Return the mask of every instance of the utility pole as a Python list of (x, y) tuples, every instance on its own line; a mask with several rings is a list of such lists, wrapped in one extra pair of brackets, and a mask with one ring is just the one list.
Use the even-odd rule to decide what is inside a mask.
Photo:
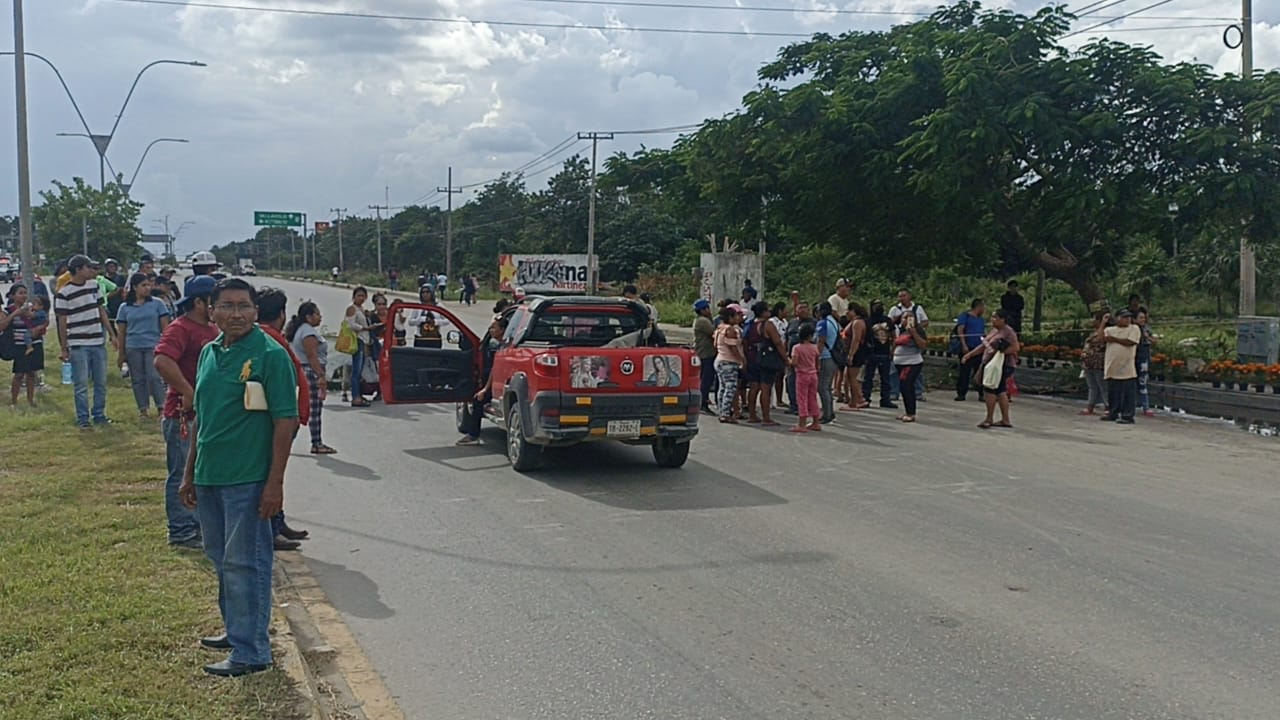
[(462, 192), (462, 188), (456, 188), (452, 186), (452, 167), (450, 166), (447, 171), (447, 185), (444, 187), (438, 187), (436, 191), (446, 193), (447, 197), (446, 228), (446, 265), (445, 274), (450, 278), (454, 277), (452, 266), (452, 237), (453, 239), (451, 218), (452, 212), (452, 196)]
[(22, 0), (13, 0), (13, 21), (15, 64), (15, 91), (19, 208), (19, 226), (20, 260), (23, 272), (28, 274), (28, 284), (36, 271), (33, 254), (30, 177), (25, 59), (24, 25)]
[(589, 204), (588, 231), (588, 270), (587, 295), (594, 295), (598, 286), (598, 265), (595, 254), (595, 229), (597, 170), (597, 152), (599, 140), (614, 140), (614, 133), (590, 132), (586, 133), (578, 132), (578, 139), (590, 139), (592, 143), (592, 161)]
[[(1246, 233), (1240, 240), (1240, 282), (1238, 315), (1243, 316), (1253, 316), (1256, 312), (1256, 258)], [(1252, 0), (1242, 0), (1241, 44), (1242, 62), (1242, 77), (1246, 82), (1250, 81), (1253, 73)]]
[(338, 266), (341, 270), (345, 269), (343, 257), (343, 249), (342, 226), (343, 214), (348, 210), (345, 208), (332, 208), (331, 212), (336, 213), (338, 217), (338, 246), (339, 253), (338, 262)]
[(379, 274), (382, 274), (382, 251), (381, 212), (386, 206), (374, 204), (367, 207), (375, 210), (376, 214), (377, 242), (377, 265)]

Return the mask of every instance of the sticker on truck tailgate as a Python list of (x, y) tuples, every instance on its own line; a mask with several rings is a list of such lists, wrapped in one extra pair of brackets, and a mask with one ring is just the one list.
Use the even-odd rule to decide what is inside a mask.
[(644, 379), (636, 385), (654, 387), (679, 387), (682, 383), (682, 363), (679, 355), (651, 355), (644, 359)]

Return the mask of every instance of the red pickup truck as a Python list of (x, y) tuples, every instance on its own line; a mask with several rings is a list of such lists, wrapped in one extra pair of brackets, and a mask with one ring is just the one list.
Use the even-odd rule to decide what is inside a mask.
[[(621, 298), (571, 297), (533, 297), (507, 311), (508, 327), (494, 354), (489, 380), (492, 399), (484, 409), (485, 416), (507, 432), (507, 458), (520, 472), (538, 467), (544, 447), (610, 440), (650, 446), (658, 466), (678, 468), (687, 460), (690, 440), (697, 434), (700, 409), (699, 358), (686, 348), (648, 346), (648, 315), (643, 305)], [(388, 323), (380, 367), (381, 394), (387, 403), (456, 402), (460, 430), (472, 411), (471, 400), (479, 388), (485, 361), (480, 338), (444, 308), (396, 301), (389, 310), (392, 318), (430, 313), (445, 330), (442, 341), (406, 343), (395, 336), (395, 323)]]

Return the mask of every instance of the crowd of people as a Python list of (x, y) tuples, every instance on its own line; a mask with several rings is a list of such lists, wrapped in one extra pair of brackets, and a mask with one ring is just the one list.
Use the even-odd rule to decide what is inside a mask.
[[(930, 316), (906, 288), (899, 291), (896, 303), (887, 309), (879, 299), (865, 304), (853, 298), (853, 285), (841, 278), (829, 298), (815, 303), (805, 302), (793, 291), (789, 302), (766, 303), (748, 279), (738, 300), (721, 300), (714, 309), (710, 300), (701, 298), (694, 305), (694, 349), (701, 362), (703, 410), (727, 424), (779, 425), (772, 414), (775, 407), (798, 418), (792, 432), (816, 432), (836, 420), (838, 412), (859, 412), (871, 407), (879, 376), (878, 408), (903, 411), (896, 418), (903, 423), (916, 423), (920, 403), (925, 402), (924, 360), (929, 341)], [(1010, 281), (997, 309), (988, 314), (985, 299), (977, 298), (950, 324), (947, 350), (954, 356), (956, 372), (955, 401), (964, 402), (975, 389), (986, 410), (978, 428), (1013, 428), (1009, 399), (1018, 392), (1015, 377), (1022, 345), (1019, 335), (1025, 303), (1016, 281)], [(1158, 339), (1148, 328), (1148, 313), (1135, 295), (1122, 311), (1099, 313), (1083, 347), (1083, 372), (1091, 393), (1083, 414), (1093, 415), (1100, 404), (1106, 407), (1102, 419), (1132, 424), (1136, 409), (1152, 415), (1146, 385), (1152, 345)]]
[[(110, 425), (106, 384), (109, 347), (117, 352), (117, 365), (130, 378), (139, 419), (151, 419), (152, 404), (158, 412), (166, 457), (165, 505), (170, 546), (204, 551), (212, 561), (219, 583), (219, 605), (227, 632), (200, 640), (206, 648), (231, 651), (227, 659), (204, 666), (211, 675), (236, 676), (264, 670), (272, 664), (269, 636), (272, 552), (295, 549), (310, 533), (288, 526), (283, 509), (283, 477), (291, 446), (301, 423), (309, 426), (313, 454), (334, 453), (322, 440), (320, 419), (327, 390), (327, 341), (318, 330), (322, 316), (313, 302), (302, 302), (290, 317), (284, 292), (267, 287), (259, 291), (239, 278), (214, 279), (211, 259), (178, 289), (167, 267), (157, 272), (146, 255), (127, 279), (118, 277), (119, 263), (75, 255), (59, 266), (52, 305), (67, 383), (73, 385), (76, 425), (83, 429)], [(37, 280), (35, 292), (20, 281), (9, 287), (0, 321), (0, 347), (14, 363), (13, 404), (24, 384), (33, 405), (43, 363), (43, 340), (51, 324), (46, 286)]]

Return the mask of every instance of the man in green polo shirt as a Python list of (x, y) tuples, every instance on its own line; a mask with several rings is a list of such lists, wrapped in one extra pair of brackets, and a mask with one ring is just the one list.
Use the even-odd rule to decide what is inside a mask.
[(267, 670), (272, 662), (268, 630), (271, 612), (273, 536), (269, 519), (281, 510), (286, 464), (298, 422), (297, 386), (294, 368), (286, 351), (257, 327), (256, 291), (242, 279), (221, 280), (211, 295), (212, 317), (222, 334), (202, 349), (196, 373), (195, 398), (196, 428), (180, 493), (185, 505), (196, 509), (206, 550), (219, 580), (220, 608), (227, 633), (200, 640), (205, 647), (232, 650), (229, 659), (203, 667), (212, 675), (234, 677)]

